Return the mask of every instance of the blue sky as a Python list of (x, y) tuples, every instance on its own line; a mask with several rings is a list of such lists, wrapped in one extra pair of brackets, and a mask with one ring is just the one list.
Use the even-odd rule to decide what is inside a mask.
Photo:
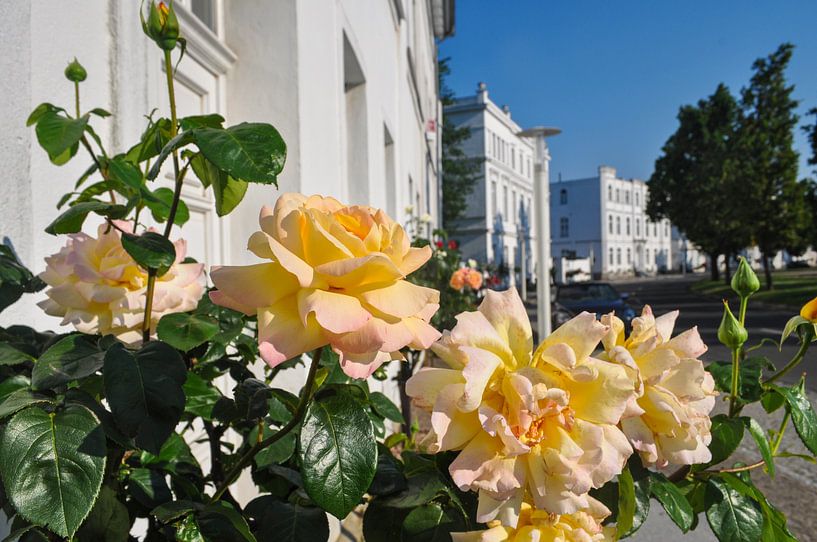
[[(648, 178), (663, 143), (677, 126), (676, 115), (681, 104), (693, 103), (713, 92), (720, 81), (726, 83), (735, 95), (750, 79), (752, 61), (773, 51), (786, 40), (796, 45), (788, 76), (801, 103), (800, 114), (817, 105), (817, 2), (810, 0), (761, 1), (755, 0), (615, 1), (461, 0), (457, 2), (456, 35), (441, 44), (441, 56), (451, 56), (452, 74), (447, 83), (459, 95), (474, 94), (478, 80), (487, 83), (490, 97), (500, 105), (509, 104), (513, 118), (523, 126), (542, 124), (560, 126), (564, 133), (550, 140), (552, 181), (561, 173), (565, 179), (595, 175), (598, 164), (614, 165), (622, 177)], [(796, 145), (801, 154), (801, 177), (812, 172), (806, 164), (808, 150), (804, 135), (797, 129)]]

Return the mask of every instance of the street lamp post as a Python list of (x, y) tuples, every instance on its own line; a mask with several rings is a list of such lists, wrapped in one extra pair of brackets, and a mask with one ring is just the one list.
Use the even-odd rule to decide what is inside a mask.
[(546, 141), (547, 137), (558, 135), (562, 131), (558, 128), (538, 126), (524, 130), (517, 135), (533, 139), (535, 148), (534, 187), (536, 225), (537, 271), (537, 330), (540, 342), (551, 332), (550, 254), (551, 241), (550, 236), (549, 177), (549, 165), (550, 157)]

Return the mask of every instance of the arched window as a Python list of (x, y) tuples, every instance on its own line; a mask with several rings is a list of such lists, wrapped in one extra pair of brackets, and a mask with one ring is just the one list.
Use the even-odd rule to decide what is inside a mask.
[(613, 192), (612, 185), (608, 185), (608, 201), (612, 201), (613, 197)]
[(611, 247), (609, 250), (609, 259), (610, 265), (613, 265), (614, 263), (614, 249)]
[(568, 197), (567, 190), (563, 188), (560, 191), (560, 205), (564, 205), (568, 203)]
[(631, 250), (632, 249), (628, 248), (626, 250), (626, 261), (628, 265), (631, 264), (632, 261), (631, 256)]
[(616, 252), (617, 260), (617, 264), (620, 265), (621, 265), (622, 261), (622, 253), (621, 248), (617, 248)]
[(630, 226), (630, 219), (631, 218), (627, 217), (625, 223), (626, 228), (625, 230), (627, 235), (629, 236), (631, 231)]
[(639, 192), (635, 191), (637, 192), (634, 192), (635, 201), (635, 205), (637, 206), (641, 205), (640, 204)]
[(612, 215), (608, 215), (608, 233), (611, 234), (613, 233), (613, 217)]
[(640, 237), (641, 233), (641, 224), (640, 219), (637, 218), (635, 223), (636, 225), (636, 236)]
[(620, 217), (617, 216), (616, 219), (616, 234), (620, 234), (621, 232), (621, 222)]

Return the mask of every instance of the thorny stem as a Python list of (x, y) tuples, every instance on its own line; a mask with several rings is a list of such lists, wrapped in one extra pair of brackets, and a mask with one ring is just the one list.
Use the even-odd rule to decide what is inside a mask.
[(291, 432), (301, 421), (311, 397), (317, 371), (324, 346), (313, 351), (311, 363), (305, 384), (301, 394), (300, 400), (291, 420), (273, 435), (253, 445), (228, 472), (210, 500), (211, 503), (218, 501), (227, 489), (259, 452), (273, 444)]
[(811, 342), (810, 337), (806, 336), (801, 339), (801, 344), (796, 354), (789, 362), (789, 363), (762, 383), (766, 385), (773, 383), (785, 375), (801, 362), (807, 351)]
[[(178, 207), (184, 177), (179, 172), (178, 152), (174, 149), (172, 153), (174, 172), (175, 186), (173, 198), (163, 236), (168, 239), (173, 225)], [(173, 77), (173, 69), (170, 51), (165, 50), (164, 58), (171, 118), (170, 135), (171, 139), (177, 135), (177, 118)], [(151, 316), (157, 271), (149, 268), (145, 308), (142, 329), (143, 342), (147, 343), (150, 339), (151, 327)]]

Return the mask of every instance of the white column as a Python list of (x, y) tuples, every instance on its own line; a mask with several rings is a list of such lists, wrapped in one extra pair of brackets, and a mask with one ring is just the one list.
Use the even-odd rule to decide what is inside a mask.
[(551, 309), (550, 270), (551, 250), (549, 192), (549, 165), (550, 157), (546, 142), (546, 137), (560, 134), (561, 130), (557, 128), (535, 127), (522, 131), (518, 136), (535, 138), (534, 198), (536, 222), (537, 272), (537, 329), (539, 341), (543, 340), (551, 331)]

